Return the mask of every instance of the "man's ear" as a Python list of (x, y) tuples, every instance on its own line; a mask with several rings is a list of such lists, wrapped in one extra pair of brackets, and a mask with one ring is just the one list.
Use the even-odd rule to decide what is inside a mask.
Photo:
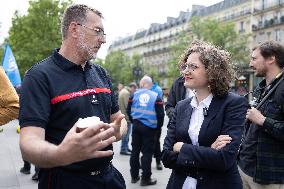
[(276, 63), (276, 59), (275, 56), (271, 56), (267, 58), (268, 63), (271, 64)]
[(72, 37), (77, 38), (78, 38), (79, 34), (79, 25), (75, 22), (71, 22), (68, 28), (69, 33)]

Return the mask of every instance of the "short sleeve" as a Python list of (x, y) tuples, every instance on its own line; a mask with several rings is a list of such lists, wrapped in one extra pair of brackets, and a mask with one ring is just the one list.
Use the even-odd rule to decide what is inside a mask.
[(22, 129), (22, 127), (31, 126), (35, 126), (45, 128), (48, 122), (50, 114), (51, 107), (48, 83), (47, 81), (43, 79), (45, 77), (40, 77), (40, 74), (38, 74), (32, 75), (28, 73), (25, 77), (22, 86), (20, 98), (20, 107), (19, 122)]

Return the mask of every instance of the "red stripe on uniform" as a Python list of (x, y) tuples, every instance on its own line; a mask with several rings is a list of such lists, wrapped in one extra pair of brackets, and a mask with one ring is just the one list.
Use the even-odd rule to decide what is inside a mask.
[(157, 102), (154, 104), (163, 105), (163, 102)]
[(111, 90), (106, 88), (95, 88), (91, 89), (88, 89), (76, 92), (69, 93), (64, 95), (58, 96), (51, 99), (51, 104), (55, 104), (59, 102), (71, 99), (77, 97), (85, 96), (85, 95), (101, 93), (111, 93)]

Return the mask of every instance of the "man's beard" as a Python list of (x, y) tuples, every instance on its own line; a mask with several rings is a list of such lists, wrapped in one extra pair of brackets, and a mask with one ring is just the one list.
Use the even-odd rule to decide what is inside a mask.
[(255, 76), (258, 77), (265, 77), (266, 75), (266, 74), (265, 70), (262, 70), (258, 72), (255, 72)]
[(85, 61), (88, 61), (92, 59), (96, 59), (97, 55), (97, 53), (92, 51), (94, 50), (85, 42), (84, 41), (84, 34), (80, 34), (79, 39), (78, 48), (79, 48), (82, 53), (83, 51), (84, 56), (86, 53), (87, 55), (83, 57), (87, 60)]
[(255, 76), (258, 77), (264, 77), (265, 75), (260, 73), (256, 73)]

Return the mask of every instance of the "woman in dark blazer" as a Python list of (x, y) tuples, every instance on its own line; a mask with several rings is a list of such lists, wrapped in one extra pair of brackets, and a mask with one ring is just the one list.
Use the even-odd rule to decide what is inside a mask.
[(246, 111), (248, 107), (247, 99), (228, 92), (230, 84), (233, 78), (233, 73), (229, 64), (230, 58), (228, 53), (210, 44), (200, 41), (195, 41), (190, 46), (182, 58), (179, 65), (185, 79), (185, 86), (195, 90), (195, 95), (193, 98), (182, 100), (176, 106), (164, 143), (162, 155), (162, 160), (165, 167), (172, 169), (172, 173), (168, 182), (167, 189), (242, 189), (242, 182), (237, 167), (236, 160), (242, 133), (244, 127)]

